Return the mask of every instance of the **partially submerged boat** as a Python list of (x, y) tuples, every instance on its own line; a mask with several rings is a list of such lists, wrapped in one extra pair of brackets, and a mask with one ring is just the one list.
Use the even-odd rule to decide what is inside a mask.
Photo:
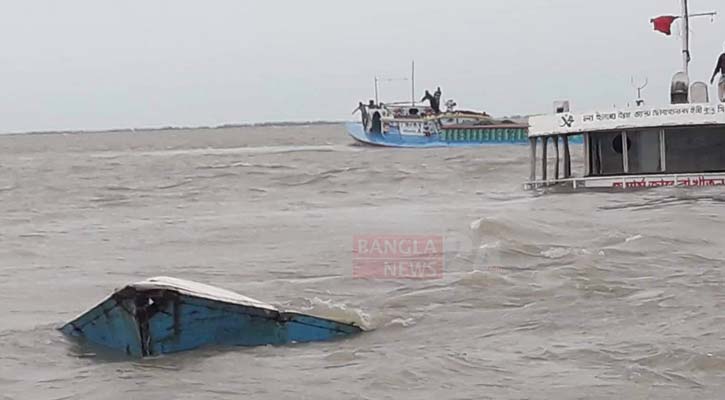
[[(684, 71), (674, 75), (670, 92), (670, 105), (659, 107), (646, 107), (640, 100), (634, 108), (600, 110), (596, 112), (571, 113), (567, 102), (557, 103), (555, 114), (531, 117), (529, 135), (531, 154), (530, 180), (524, 184), (525, 190), (552, 187), (575, 189), (600, 189), (619, 190), (671, 186), (694, 187), (725, 186), (725, 106), (722, 94), (725, 93), (725, 79), (720, 79), (718, 103), (710, 103), (708, 87), (703, 81), (690, 84), (688, 69), (690, 59), (689, 42), (684, 39)], [(573, 172), (569, 137), (580, 134), (584, 136), (583, 155), (583, 170), (578, 177)], [(683, 28), (686, 33), (689, 25), (687, 2), (683, 1)], [(548, 150), (551, 141), (555, 154), (553, 167), (550, 163)], [(563, 142), (563, 156), (558, 146)], [(542, 150), (537, 152), (539, 142)]]
[(204, 346), (246, 346), (279, 345), (333, 340), (362, 332), (362, 328), (350, 322), (336, 321), (295, 312), (282, 311), (271, 305), (222, 289), (194, 282), (165, 277), (159, 277), (128, 285), (116, 291), (96, 306), (60, 328), (64, 334), (135, 357), (146, 357), (192, 350)]

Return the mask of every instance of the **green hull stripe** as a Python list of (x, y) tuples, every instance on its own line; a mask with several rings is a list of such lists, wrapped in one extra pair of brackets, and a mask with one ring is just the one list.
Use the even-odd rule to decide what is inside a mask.
[(444, 141), (449, 142), (487, 143), (488, 142), (522, 142), (528, 140), (528, 134), (526, 129), (522, 128), (494, 128), (490, 129), (482, 128), (472, 128), (470, 129), (444, 129), (441, 136)]

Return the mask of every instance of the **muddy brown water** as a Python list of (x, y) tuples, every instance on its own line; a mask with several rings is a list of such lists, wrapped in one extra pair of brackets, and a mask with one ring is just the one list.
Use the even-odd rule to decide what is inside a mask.
[[(0, 137), (0, 399), (423, 399), (597, 399), (601, 398), (720, 399), (725, 391), (724, 193), (719, 189), (666, 189), (628, 193), (588, 193), (537, 195), (521, 191), (521, 183), (528, 175), (528, 149), (517, 145), (466, 149), (397, 150), (357, 146), (347, 138), (341, 125), (117, 133), (16, 135)], [(226, 288), (279, 306), (360, 320), (372, 330), (344, 341), (280, 347), (209, 349), (141, 361), (109, 356), (67, 340), (55, 328), (90, 307), (124, 283), (161, 275), (190, 279)], [(352, 245), (355, 235), (428, 235), (445, 237), (445, 270), (437, 280), (354, 279)]]

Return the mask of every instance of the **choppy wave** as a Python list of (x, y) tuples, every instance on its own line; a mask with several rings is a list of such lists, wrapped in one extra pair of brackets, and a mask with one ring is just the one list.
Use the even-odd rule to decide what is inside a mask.
[[(327, 126), (251, 131), (244, 135), (202, 132), (117, 136), (4, 137), (0, 183), (0, 304), (0, 387), (9, 398), (110, 398), (162, 398), (180, 392), (196, 398), (330, 398), (502, 398), (721, 398), (725, 367), (723, 273), (724, 250), (722, 194), (715, 190), (661, 190), (630, 193), (572, 193), (534, 194), (521, 191), (521, 182), (528, 176), (527, 149), (521, 146), (408, 151), (352, 146), (341, 127)], [(107, 358), (64, 339), (53, 327), (125, 283), (157, 275), (178, 276), (231, 288), (250, 296), (323, 317), (351, 321), (369, 330), (364, 335), (330, 343), (247, 349), (209, 349), (143, 361)], [(444, 275), (431, 280), (355, 279), (352, 240), (356, 235), (430, 235), (444, 237), (444, 254), (430, 255), (444, 263)]]
[(348, 322), (367, 330), (373, 329), (370, 315), (359, 309), (349, 308), (346, 304), (333, 302), (332, 300), (315, 297), (307, 300), (309, 304), (302, 308), (303, 311), (312, 315), (322, 318)]

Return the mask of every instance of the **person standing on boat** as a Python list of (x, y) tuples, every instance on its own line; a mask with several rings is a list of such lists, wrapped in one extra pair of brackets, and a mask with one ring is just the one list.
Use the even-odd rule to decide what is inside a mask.
[(436, 101), (438, 110), (440, 111), (441, 101), (442, 97), (442, 93), (440, 87), (437, 87), (437, 89), (435, 93), (434, 92), (434, 97)]
[(711, 84), (714, 84), (715, 79), (719, 72), (723, 78), (724, 76), (725, 78), (725, 53), (721, 54), (717, 62), (715, 70), (711, 79)]
[(366, 106), (363, 102), (359, 102), (359, 106), (353, 111), (353, 115), (354, 114), (359, 111), (361, 113), (362, 121), (362, 122), (364, 129), (367, 129), (369, 118), (369, 114)]
[(439, 104), (436, 100), (436, 99), (433, 95), (432, 96), (428, 90), (426, 90), (425, 95), (422, 99), (421, 102), (423, 102), (428, 101), (435, 114), (439, 114), (440, 113), (440, 109)]

